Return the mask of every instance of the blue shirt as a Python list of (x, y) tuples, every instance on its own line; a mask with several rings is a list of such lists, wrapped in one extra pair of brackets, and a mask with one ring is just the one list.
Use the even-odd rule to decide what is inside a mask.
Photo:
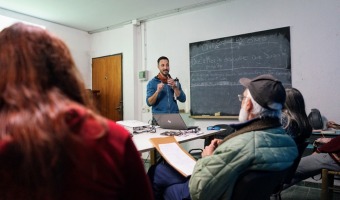
[(146, 102), (148, 106), (152, 106), (152, 113), (179, 113), (178, 105), (177, 104), (177, 100), (181, 102), (185, 102), (186, 100), (186, 96), (184, 92), (183, 92), (181, 88), (181, 85), (178, 81), (178, 87), (180, 91), (180, 95), (178, 96), (176, 101), (174, 95), (174, 91), (169, 85), (165, 84), (163, 90), (159, 92), (157, 98), (156, 102), (152, 105), (149, 104), (148, 99), (150, 97), (155, 93), (157, 89), (157, 85), (162, 82), (156, 77), (155, 77), (149, 81), (147, 85), (147, 87)]

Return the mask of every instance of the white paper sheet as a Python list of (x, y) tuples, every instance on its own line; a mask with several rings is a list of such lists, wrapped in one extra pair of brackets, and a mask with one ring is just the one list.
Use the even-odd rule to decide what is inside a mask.
[(175, 143), (169, 143), (165, 144), (160, 144), (159, 147), (163, 155), (164, 156), (165, 156), (167, 160), (172, 166), (177, 166), (175, 167), (187, 175), (191, 175), (193, 171), (196, 161), (191, 158)]

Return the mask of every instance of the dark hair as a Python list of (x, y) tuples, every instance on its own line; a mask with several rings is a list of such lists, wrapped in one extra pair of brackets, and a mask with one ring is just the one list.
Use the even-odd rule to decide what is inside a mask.
[(283, 128), (286, 128), (290, 126), (295, 126), (292, 124), (296, 124), (298, 133), (291, 133), (295, 135), (298, 140), (303, 140), (309, 137), (311, 137), (310, 136), (312, 132), (312, 128), (308, 120), (308, 118), (305, 109), (305, 104), (303, 96), (300, 91), (295, 88), (288, 88), (290, 89), (286, 89), (286, 99), (283, 111), (284, 113), (287, 117), (287, 123), (285, 127)]
[(158, 58), (157, 63), (159, 65), (160, 60), (167, 60), (169, 63), (169, 59), (167, 57), (163, 56), (162, 56)]
[(95, 116), (89, 108), (94, 108), (88, 96), (83, 82), (80, 77), (68, 48), (59, 38), (55, 37), (42, 28), (21, 23), (17, 23), (0, 31), (0, 77), (0, 145), (7, 144), (0, 147), (0, 199), (58, 199), (58, 191), (61, 187), (60, 182), (63, 178), (63, 171), (78, 161), (72, 154), (74, 145), (80, 142), (78, 136), (72, 132), (66, 123), (67, 112), (73, 104), (85, 109), (88, 116)]

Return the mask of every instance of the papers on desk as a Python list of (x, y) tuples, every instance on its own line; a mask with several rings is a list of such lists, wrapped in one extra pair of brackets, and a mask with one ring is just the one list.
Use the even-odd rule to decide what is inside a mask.
[(322, 133), (320, 134), (335, 134), (335, 130), (324, 130), (320, 132)]
[(333, 129), (335, 130), (327, 130), (321, 131), (321, 134), (325, 134), (326, 136), (326, 134), (335, 135), (339, 135), (340, 134), (340, 130), (339, 130)]
[(147, 123), (141, 122), (142, 121), (132, 120), (126, 120), (122, 121), (118, 121), (115, 123), (120, 124), (127, 127), (136, 127), (151, 126)]
[(340, 135), (340, 130), (338, 129), (328, 129), (326, 130), (313, 130), (313, 134), (329, 135)]
[(150, 140), (151, 142), (166, 161), (179, 172), (184, 176), (186, 177), (191, 175), (193, 171), (196, 161), (186, 150), (182, 148), (173, 136), (168, 136), (170, 137), (155, 138), (151, 138)]

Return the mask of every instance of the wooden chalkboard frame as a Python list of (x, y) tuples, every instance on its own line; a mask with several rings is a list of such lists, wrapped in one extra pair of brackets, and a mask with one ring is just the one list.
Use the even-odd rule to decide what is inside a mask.
[(211, 116), (216, 116), (220, 118), (224, 116), (233, 117), (238, 116), (240, 105), (237, 95), (242, 93), (244, 89), (238, 82), (241, 77), (253, 78), (261, 74), (272, 74), (282, 82), (285, 87), (291, 87), (291, 66), (290, 43), (290, 27), (283, 27), (274, 29), (221, 38), (189, 43), (190, 59), (190, 113), (193, 118), (197, 117), (212, 118)]

